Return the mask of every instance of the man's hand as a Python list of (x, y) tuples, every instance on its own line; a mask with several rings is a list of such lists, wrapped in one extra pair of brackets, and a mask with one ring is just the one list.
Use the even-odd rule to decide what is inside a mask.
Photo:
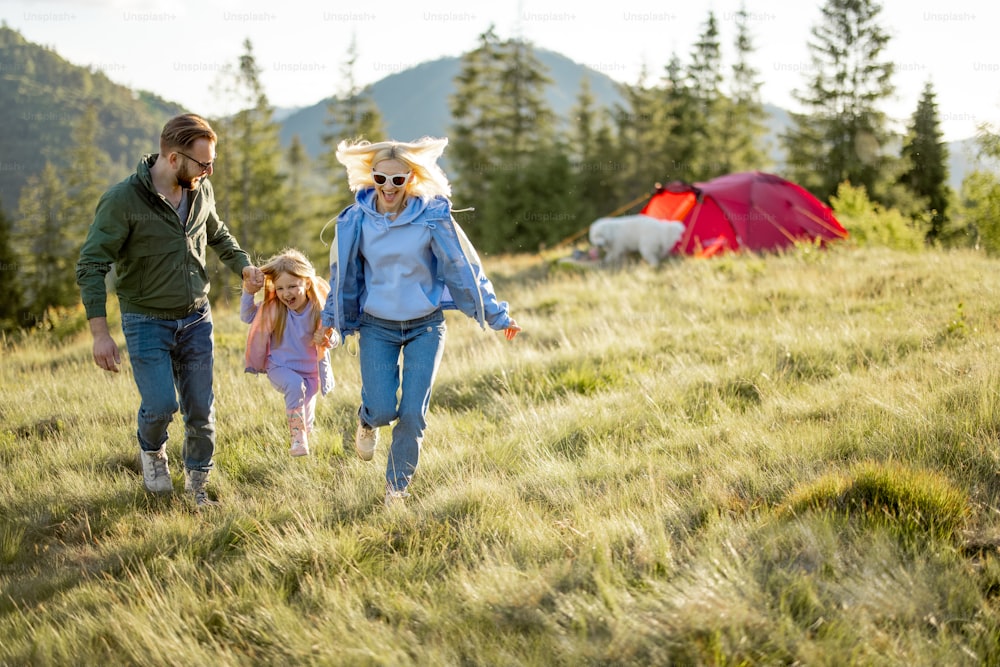
[(243, 268), (242, 273), (244, 288), (247, 292), (253, 294), (260, 290), (263, 286), (265, 281), (263, 272), (255, 266), (250, 265)]
[(100, 368), (117, 374), (120, 369), (121, 359), (118, 347), (108, 330), (106, 317), (97, 317), (89, 320), (93, 341), (92, 353), (95, 362)]

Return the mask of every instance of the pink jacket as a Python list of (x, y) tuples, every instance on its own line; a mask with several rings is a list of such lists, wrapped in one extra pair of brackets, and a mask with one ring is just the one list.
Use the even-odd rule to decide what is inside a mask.
[[(274, 328), (275, 314), (278, 307), (282, 307), (276, 299), (267, 299), (259, 305), (250, 325), (246, 344), (245, 357), (245, 373), (265, 373), (270, 346), (271, 335)], [(335, 383), (330, 362), (329, 350), (324, 350), (318, 359), (318, 374), (321, 392), (323, 396), (333, 389)], [(321, 279), (314, 279), (314, 284), (321, 303), (325, 301), (328, 290), (325, 282)]]

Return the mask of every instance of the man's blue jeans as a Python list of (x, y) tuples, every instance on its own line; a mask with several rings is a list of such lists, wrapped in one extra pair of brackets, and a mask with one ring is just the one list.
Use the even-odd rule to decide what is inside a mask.
[(175, 320), (146, 315), (122, 313), (122, 324), (134, 377), (141, 399), (138, 415), (137, 437), (141, 448), (146, 451), (158, 451), (167, 439), (167, 429), (179, 407), (185, 423), (185, 438), (182, 456), (187, 469), (207, 472), (212, 468), (215, 445), (213, 374), (214, 336), (210, 306), (206, 305), (187, 317)]
[(367, 426), (376, 427), (387, 425), (395, 420), (386, 471), (386, 480), (391, 489), (402, 490), (407, 487), (417, 467), (433, 383), (443, 354), (446, 331), (445, 317), (440, 310), (426, 317), (407, 321), (390, 321), (363, 314), (360, 321), (359, 353), (362, 388), (362, 401), (358, 416)]

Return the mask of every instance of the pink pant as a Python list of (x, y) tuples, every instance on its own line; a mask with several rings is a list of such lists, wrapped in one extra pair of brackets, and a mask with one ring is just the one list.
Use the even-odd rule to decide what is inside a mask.
[(284, 395), (286, 412), (304, 410), (304, 421), (308, 430), (312, 431), (316, 400), (319, 390), (319, 380), (317, 375), (304, 375), (291, 369), (280, 367), (272, 367), (267, 371), (267, 375), (272, 385)]

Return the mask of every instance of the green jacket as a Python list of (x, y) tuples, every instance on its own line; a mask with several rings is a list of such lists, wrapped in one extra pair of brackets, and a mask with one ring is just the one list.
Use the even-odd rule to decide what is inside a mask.
[(206, 247), (211, 246), (225, 265), (238, 274), (251, 261), (217, 214), (213, 189), (207, 178), (190, 195), (189, 217), (186, 226), (182, 226), (176, 213), (154, 188), (150, 170), (158, 155), (143, 156), (135, 173), (109, 189), (100, 199), (76, 268), (76, 276), (88, 319), (106, 316), (106, 292), (105, 278), (114, 262), (116, 276), (115, 287), (122, 312), (145, 314), (174, 319), (183, 318), (208, 302), (210, 284), (206, 267)]

